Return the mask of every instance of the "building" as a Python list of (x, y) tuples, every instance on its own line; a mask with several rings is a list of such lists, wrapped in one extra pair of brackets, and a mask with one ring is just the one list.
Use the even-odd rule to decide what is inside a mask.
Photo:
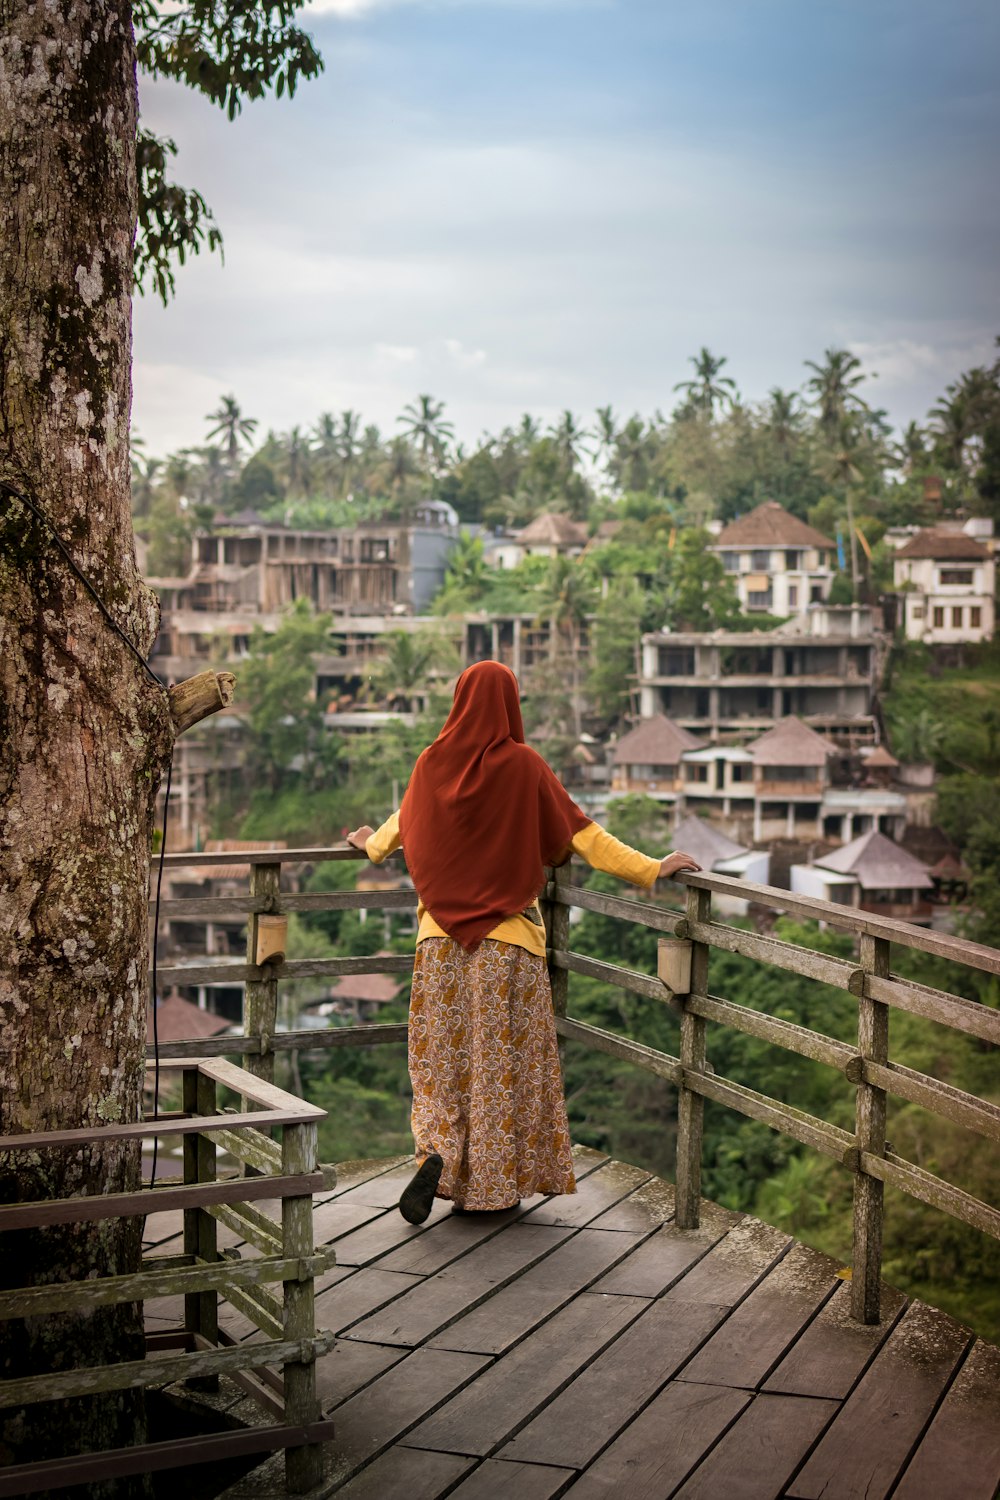
[(532, 613), (506, 613), (479, 611), (465, 614), (461, 647), (462, 668), (482, 660), (498, 661), (508, 666), (519, 676), (553, 659), (562, 651), (573, 648), (582, 669), (589, 661), (590, 639), (587, 621), (580, 622), (572, 639), (567, 632), (559, 633), (552, 620)]
[(797, 718), (789, 716), (747, 747), (753, 761), (754, 841), (820, 837), (823, 800), (831, 785), (831, 759), (837, 751), (831, 743)]
[(876, 830), (871, 830), (842, 848), (811, 863), (791, 866), (791, 891), (850, 906), (882, 916), (925, 924), (930, 922), (932, 909), (928, 896), (935, 882), (927, 866), (903, 848)]
[(658, 714), (642, 721), (619, 740), (613, 749), (611, 791), (620, 794), (636, 793), (650, 796), (662, 802), (674, 802), (683, 789), (681, 759), (684, 752), (700, 749), (702, 743), (686, 730), (662, 715)]
[[(768, 850), (745, 847), (729, 838), (719, 829), (704, 819), (692, 814), (678, 823), (673, 834), (674, 847), (692, 856), (706, 873), (725, 875), (746, 880), (749, 884), (769, 884), (770, 856)], [(722, 914), (737, 916), (745, 916), (750, 902), (735, 896), (717, 893), (713, 899), (713, 907)]]
[(972, 643), (992, 639), (994, 622), (995, 561), (986, 544), (963, 531), (934, 529), (920, 531), (896, 551), (893, 562), (895, 588), (901, 595), (900, 622), (905, 638), (933, 645)]
[(827, 598), (836, 568), (836, 543), (783, 508), (777, 501), (768, 501), (723, 527), (711, 548), (721, 559), (725, 569), (735, 582), (742, 609), (749, 614), (755, 611), (782, 616), (793, 615)]
[(802, 615), (770, 631), (658, 632), (642, 636), (638, 693), (641, 716), (665, 715), (695, 735), (714, 740), (739, 740), (768, 729), (790, 714), (847, 744), (874, 743), (873, 701), (882, 670), (883, 647), (869, 608), (821, 605), (813, 606)]
[(372, 613), (422, 613), (441, 587), (458, 530), (450, 507), (427, 507), (413, 523), (366, 522), (350, 527), (313, 529), (289, 527), (247, 510), (233, 516), (218, 515), (211, 528), (195, 533), (191, 571), (185, 579), (150, 580), (166, 611), (196, 611), (242, 618), (276, 614), (303, 597), (321, 611), (344, 610)]
[(519, 532), (514, 532), (489, 548), (490, 561), (499, 567), (513, 568), (529, 556), (555, 557), (559, 556), (576, 557), (585, 549), (588, 539), (587, 527), (564, 514), (543, 512)]

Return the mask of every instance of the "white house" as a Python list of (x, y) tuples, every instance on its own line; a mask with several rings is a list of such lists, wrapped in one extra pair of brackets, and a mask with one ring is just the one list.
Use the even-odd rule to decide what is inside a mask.
[(511, 534), (489, 548), (489, 560), (497, 566), (507, 568), (516, 567), (526, 556), (559, 556), (576, 557), (585, 549), (588, 539), (587, 527), (564, 514), (558, 513), (542, 513), (520, 531)]
[(836, 568), (836, 543), (786, 510), (776, 501), (767, 501), (724, 527), (711, 548), (721, 559), (727, 572), (734, 578), (741, 606), (747, 612), (758, 611), (783, 616), (794, 615), (827, 598)]
[(815, 897), (881, 915), (918, 923), (930, 921), (931, 910), (928, 895), (934, 884), (928, 866), (880, 832), (874, 829), (811, 864), (793, 864), (790, 871), (792, 892)]
[(906, 638), (934, 645), (991, 640), (994, 622), (995, 561), (986, 545), (964, 531), (933, 529), (920, 531), (896, 552), (893, 561), (895, 589), (902, 595), (901, 624)]

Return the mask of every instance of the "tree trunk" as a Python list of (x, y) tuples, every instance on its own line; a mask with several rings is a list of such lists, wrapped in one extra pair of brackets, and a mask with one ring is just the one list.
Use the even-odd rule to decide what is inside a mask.
[[(0, 493), (0, 1132), (10, 1133), (133, 1121), (141, 1115), (147, 997), (147, 894), (154, 799), (174, 739), (167, 697), (104, 619), (39, 522), (22, 503)], [(145, 657), (154, 639), (158, 609), (137, 573), (129, 505), (129, 452), (132, 256), (136, 211), (135, 169), (136, 81), (130, 6), (123, 0), (67, 6), (0, 0), (0, 479), (26, 494), (44, 511), (117, 623)], [(136, 1357), (142, 1349), (140, 1311), (133, 1306), (0, 1327), (0, 1377)], [(140, 1221), (128, 1218), (86, 1227), (0, 1235), (0, 1284), (6, 1287), (138, 1269)], [(142, 1398), (127, 1394), (0, 1414), (0, 1463), (128, 1444), (142, 1439)], [(92, 1147), (79, 1151), (0, 1156), (0, 1202), (133, 1189), (141, 1180), (138, 1149)], [(91, 1494), (144, 1494), (144, 1479), (93, 1488)]]

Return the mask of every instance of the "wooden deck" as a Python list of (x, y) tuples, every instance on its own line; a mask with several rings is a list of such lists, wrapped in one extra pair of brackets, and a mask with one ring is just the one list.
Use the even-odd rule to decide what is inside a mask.
[[(343, 1166), (336, 1192), (315, 1199), (315, 1243), (335, 1245), (338, 1264), (317, 1283), (317, 1326), (337, 1332), (338, 1343), (317, 1367), (323, 1407), (338, 1424), (324, 1485), (313, 1494), (353, 1500), (461, 1500), (626, 1497), (630, 1500), (871, 1500), (994, 1500), (1000, 1480), (1000, 1352), (934, 1309), (885, 1288), (881, 1325), (867, 1328), (848, 1319), (846, 1286), (834, 1262), (761, 1222), (704, 1203), (701, 1229), (682, 1233), (672, 1224), (673, 1188), (645, 1172), (578, 1147), (578, 1194), (531, 1201), (503, 1215), (458, 1217), (440, 1202), (424, 1227), (407, 1226), (394, 1207), (413, 1163), (376, 1162)], [(227, 1492), (227, 1500), (286, 1496), (279, 1455)], [(147, 1219), (147, 1243), (171, 1250), (180, 1217), (164, 1213)], [(181, 1299), (146, 1306), (151, 1329), (181, 1321)], [(254, 1335), (244, 1316), (223, 1305), (221, 1323), (236, 1340)], [(236, 1242), (220, 1224), (220, 1247)]]

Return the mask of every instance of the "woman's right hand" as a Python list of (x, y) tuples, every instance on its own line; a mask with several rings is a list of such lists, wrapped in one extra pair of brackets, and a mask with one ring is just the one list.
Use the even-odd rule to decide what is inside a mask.
[(700, 871), (702, 867), (692, 856), (680, 851), (676, 851), (662, 859), (658, 878), (670, 878), (681, 871)]
[(367, 852), (366, 847), (368, 839), (374, 834), (375, 830), (370, 825), (362, 825), (361, 827), (347, 834), (346, 839), (347, 843), (363, 852)]

